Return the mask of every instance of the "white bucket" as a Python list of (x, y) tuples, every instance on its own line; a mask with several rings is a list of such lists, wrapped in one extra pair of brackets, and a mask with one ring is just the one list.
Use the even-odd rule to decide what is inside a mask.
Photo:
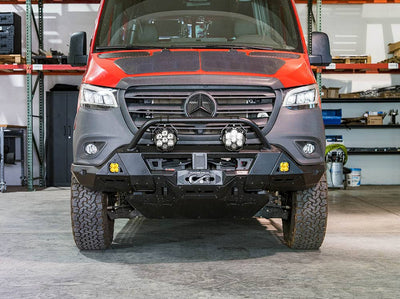
[(361, 182), (361, 169), (359, 168), (350, 168), (351, 172), (352, 173), (347, 174), (347, 185), (350, 187), (356, 187), (360, 186)]

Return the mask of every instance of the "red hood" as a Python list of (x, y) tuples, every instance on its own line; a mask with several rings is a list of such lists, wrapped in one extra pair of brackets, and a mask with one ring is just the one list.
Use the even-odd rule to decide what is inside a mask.
[(240, 50), (234, 52), (227, 50), (185, 50), (160, 51), (130, 51), (106, 53), (102, 54), (96, 53), (91, 56), (87, 72), (84, 78), (85, 83), (101, 86), (116, 87), (121, 79), (129, 77), (140, 77), (178, 75), (228, 75), (235, 76), (276, 78), (287, 88), (316, 83), (308, 61), (307, 54), (269, 51)]

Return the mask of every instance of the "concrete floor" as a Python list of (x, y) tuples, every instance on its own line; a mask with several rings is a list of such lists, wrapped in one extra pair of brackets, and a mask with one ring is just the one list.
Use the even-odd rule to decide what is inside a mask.
[(400, 298), (400, 186), (378, 187), (363, 187), (352, 189), (330, 191), (330, 210), (327, 236), (323, 245), (319, 251), (292, 251), (281, 243), (280, 221), (259, 220), (255, 219), (226, 221), (204, 220), (152, 220), (140, 218), (133, 220), (120, 220), (116, 221), (115, 242), (110, 250), (99, 252), (80, 252), (73, 243), (70, 226), (69, 209), (69, 189), (48, 189), (38, 192), (0, 193), (0, 298), (237, 298)]

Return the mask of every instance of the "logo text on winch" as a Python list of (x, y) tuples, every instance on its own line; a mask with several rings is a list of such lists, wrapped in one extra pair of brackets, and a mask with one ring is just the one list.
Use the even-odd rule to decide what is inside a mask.
[(188, 177), (188, 180), (190, 184), (210, 184), (214, 182), (215, 178), (208, 174), (200, 175), (195, 174)]

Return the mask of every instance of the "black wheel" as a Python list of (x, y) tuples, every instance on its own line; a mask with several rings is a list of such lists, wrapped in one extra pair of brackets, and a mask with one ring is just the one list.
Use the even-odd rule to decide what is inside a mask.
[(91, 190), (78, 183), (74, 177), (71, 179), (71, 217), (73, 234), (75, 242), (78, 248), (82, 250), (99, 250), (108, 248), (111, 244), (113, 239), (114, 224), (114, 220), (110, 219), (107, 214), (108, 196), (104, 193)]
[(327, 223), (327, 186), (325, 174), (316, 186), (302, 191), (290, 192), (286, 198), (286, 204), (290, 206), (291, 210), (289, 218), (286, 220), (282, 220), (283, 224), (284, 241), (289, 247), (294, 249), (315, 250), (321, 246), (325, 236)]

